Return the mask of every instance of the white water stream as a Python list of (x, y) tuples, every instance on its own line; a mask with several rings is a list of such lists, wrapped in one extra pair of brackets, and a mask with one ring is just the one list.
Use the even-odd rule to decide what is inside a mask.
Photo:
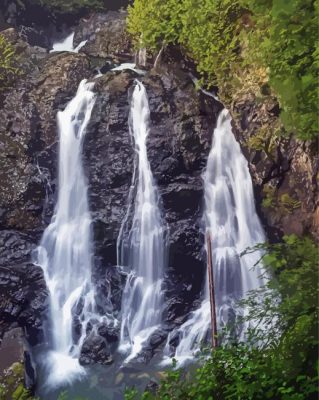
[(123, 353), (128, 355), (127, 362), (135, 357), (140, 352), (150, 336), (161, 325), (163, 305), (162, 283), (165, 264), (165, 238), (166, 226), (161, 217), (158, 205), (158, 195), (150, 167), (147, 154), (147, 138), (149, 131), (149, 122), (150, 114), (146, 90), (142, 83), (137, 82), (131, 99), (130, 132), (133, 138), (136, 154), (133, 181), (130, 195), (130, 199), (133, 203), (133, 218), (130, 226), (128, 221), (130, 213), (129, 209), (122, 226), (118, 241), (118, 264), (129, 267), (131, 272), (128, 276), (123, 295), (122, 306), (122, 319), (120, 343), (119, 350)]
[[(58, 199), (50, 225), (45, 230), (40, 244), (36, 253), (36, 263), (43, 268), (46, 282), (50, 295), (50, 322), (48, 330), (48, 341), (49, 351), (46, 357), (45, 364), (48, 369), (48, 387), (54, 387), (66, 382), (70, 382), (79, 375), (84, 374), (84, 370), (78, 362), (79, 353), (85, 334), (86, 323), (94, 311), (94, 292), (91, 282), (91, 266), (92, 246), (90, 225), (91, 221), (87, 197), (87, 186), (82, 164), (82, 143), (95, 101), (95, 96), (92, 90), (93, 84), (82, 80), (75, 97), (69, 102), (64, 111), (58, 112), (59, 148), (59, 166)], [(73, 311), (81, 298), (83, 302), (83, 307), (80, 317), (82, 328), (82, 336), (78, 342), (74, 343), (72, 332)]]
[(82, 41), (78, 46), (74, 47), (73, 42), (75, 33), (73, 32), (72, 32), (65, 38), (59, 41), (54, 43), (51, 50), (50, 49), (50, 53), (55, 52), (62, 52), (62, 51), (78, 53), (81, 48), (86, 44), (87, 40)]
[[(255, 209), (253, 187), (247, 161), (241, 151), (240, 147), (233, 134), (231, 124), (231, 120), (228, 110), (223, 110), (218, 118), (217, 125), (214, 131), (212, 146), (208, 159), (206, 170), (203, 175), (205, 195), (205, 204), (204, 221), (206, 229), (211, 235), (213, 266), (214, 271), (217, 320), (219, 330), (227, 324), (233, 321), (237, 313), (246, 311), (236, 309), (236, 302), (244, 297), (248, 290), (258, 289), (264, 282), (260, 269), (253, 266), (261, 257), (259, 251), (240, 257), (241, 252), (265, 240), (264, 233)], [(211, 327), (210, 306), (208, 284), (206, 280), (204, 295), (200, 308), (191, 313), (186, 322), (169, 335), (164, 354), (165, 358), (164, 363), (169, 362), (170, 348), (169, 341), (174, 336), (178, 335), (180, 339), (174, 356), (181, 365), (193, 359), (194, 355), (200, 350), (201, 343), (207, 339)], [(236, 332), (240, 336), (244, 332)]]

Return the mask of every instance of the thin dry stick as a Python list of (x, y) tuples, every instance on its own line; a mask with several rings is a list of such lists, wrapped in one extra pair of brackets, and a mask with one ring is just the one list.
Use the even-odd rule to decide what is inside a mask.
[(214, 281), (213, 264), (212, 260), (211, 237), (209, 231), (207, 234), (207, 265), (209, 284), (210, 302), (211, 316), (212, 338), (212, 348), (216, 348), (218, 344), (217, 341), (217, 324), (216, 309), (215, 298)]

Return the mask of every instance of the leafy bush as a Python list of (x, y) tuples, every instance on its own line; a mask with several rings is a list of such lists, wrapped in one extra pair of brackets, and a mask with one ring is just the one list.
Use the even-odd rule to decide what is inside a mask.
[[(246, 322), (255, 321), (255, 327), (250, 329), (246, 343), (230, 343), (222, 345), (213, 352), (201, 366), (192, 371), (171, 369), (154, 394), (147, 391), (141, 395), (134, 389), (128, 390), (125, 400), (235, 400), (309, 400), (317, 398), (318, 371), (316, 366), (318, 350), (318, 257), (316, 245), (308, 238), (300, 239), (293, 235), (285, 237), (283, 243), (273, 245), (265, 244), (256, 247), (265, 251), (263, 262), (271, 277), (265, 287), (253, 293), (243, 302), (250, 312)], [(256, 320), (261, 324), (256, 327)]]
[(138, 46), (155, 50), (168, 43), (180, 45), (186, 53), (192, 56), (197, 64), (197, 68), (207, 86), (218, 85), (222, 100), (229, 104), (233, 95), (240, 87), (252, 84), (251, 90), (256, 93), (255, 83), (259, 83), (259, 93), (266, 97), (273, 91), (278, 98), (281, 108), (281, 120), (288, 132), (294, 132), (300, 139), (310, 139), (318, 136), (318, 122), (316, 113), (318, 108), (318, 92), (317, 88), (319, 57), (317, 30), (318, 0), (295, 0), (289, 1), (261, 0), (204, 0), (199, 2), (195, 0), (135, 0), (133, 7), (129, 7), (128, 29), (135, 39)]
[(249, 35), (250, 41), (250, 47), (252, 54), (269, 68), (269, 83), (277, 95), (282, 109), (281, 119), (287, 130), (295, 132), (301, 139), (310, 139), (318, 134), (318, 122), (317, 118), (318, 100), (318, 73), (319, 59), (318, 36), (318, 1), (308, 0), (277, 1), (273, 0), (262, 1), (257, 0), (240, 0), (241, 4), (246, 7), (252, 13), (254, 24)]
[(3, 376), (0, 376), (0, 399), (3, 400), (37, 400), (32, 397), (30, 393), (24, 386), (24, 367), (22, 363), (16, 362), (11, 367), (4, 371)]
[(193, 0), (170, 0), (163, 2), (159, 0), (135, 0), (133, 7), (129, 7), (128, 30), (133, 36), (139, 46), (144, 46), (153, 50), (158, 49), (163, 45), (171, 43), (180, 45), (194, 58), (198, 65), (198, 70), (205, 79), (207, 86), (226, 82), (232, 63), (238, 59), (237, 50), (237, 34), (239, 19), (241, 11), (237, 1), (225, 0), (204, 0), (200, 2)]

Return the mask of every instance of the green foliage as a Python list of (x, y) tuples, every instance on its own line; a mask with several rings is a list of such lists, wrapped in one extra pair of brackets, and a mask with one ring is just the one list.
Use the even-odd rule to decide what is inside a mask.
[(154, 50), (159, 48), (163, 45), (171, 43), (181, 45), (195, 60), (198, 64), (198, 70), (202, 75), (207, 86), (226, 82), (232, 65), (237, 60), (237, 34), (239, 19), (241, 11), (237, 1), (225, 0), (206, 0), (199, 2), (195, 0), (169, 0), (164, 2), (160, 0), (135, 0), (134, 7), (129, 7), (128, 30), (136, 40), (139, 46), (144, 46)]
[(251, 149), (259, 151), (263, 151), (270, 159), (274, 159), (274, 154), (280, 135), (279, 128), (277, 131), (273, 132), (270, 131), (268, 126), (262, 126), (258, 131), (256, 135), (250, 137), (247, 141), (247, 146)]
[(3, 35), (0, 35), (0, 92), (5, 89), (9, 87), (13, 82), (18, 74), (19, 74), (18, 61), (14, 46), (9, 42), (6, 39)]
[(291, 197), (288, 193), (285, 193), (281, 195), (279, 201), (280, 206), (284, 208), (288, 213), (291, 213), (296, 209), (300, 208), (301, 204), (301, 202)]
[(74, 396), (70, 397), (67, 391), (64, 391), (60, 393), (57, 400), (88, 400), (87, 398), (79, 396), (75, 396), (74, 398)]
[(295, 0), (291, 1), (275, 0), (264, 1), (256, 0), (241, 0), (242, 5), (246, 7), (252, 13), (255, 24), (250, 32), (251, 50), (269, 69), (269, 82), (278, 97), (282, 109), (281, 119), (287, 130), (295, 132), (301, 139), (310, 139), (318, 134), (317, 110), (318, 106), (318, 69), (319, 61), (318, 34), (318, 0)]
[(283, 193), (279, 196), (275, 188), (270, 185), (267, 185), (263, 187), (264, 198), (261, 205), (265, 208), (269, 208), (275, 210), (278, 215), (282, 214), (282, 215), (291, 213), (295, 210), (301, 207), (301, 202), (295, 199), (288, 194), (290, 193)]
[[(213, 352), (201, 366), (192, 371), (170, 370), (155, 394), (147, 392), (141, 395), (134, 389), (127, 392), (126, 400), (253, 400), (309, 400), (317, 398), (318, 373), (316, 365), (318, 350), (318, 261), (317, 246), (309, 238), (300, 238), (292, 235), (284, 237), (283, 242), (275, 245), (263, 244), (256, 247), (264, 251), (263, 264), (270, 277), (265, 287), (251, 293), (243, 303), (250, 310), (246, 322), (254, 322), (254, 328), (250, 329), (246, 343), (230, 343), (222, 345)], [(256, 248), (247, 251), (257, 251)]]
[(318, 107), (318, 76), (319, 54), (317, 33), (318, 0), (294, 0), (290, 1), (278, 0), (204, 0), (199, 2), (195, 0), (135, 0), (133, 6), (129, 8), (128, 29), (135, 39), (138, 46), (155, 50), (169, 43), (180, 45), (196, 62), (198, 70), (202, 76), (202, 82), (209, 86), (218, 84), (222, 100), (229, 104), (235, 93), (249, 86), (251, 91), (256, 94), (256, 82), (261, 96), (268, 97), (273, 91), (279, 100), (281, 108), (281, 120), (287, 132), (293, 132), (301, 139), (311, 139), (318, 135), (317, 111)]
[(22, 363), (18, 363), (18, 362), (13, 364), (10, 368), (3, 372), (3, 376), (0, 376), (0, 400), (38, 400), (31, 396), (30, 392), (24, 386), (24, 368)]
[(168, 0), (164, 2), (160, 0), (154, 0), (150, 1), (144, 0), (139, 0), (134, 2), (134, 7), (129, 7), (128, 30), (133, 36), (137, 42), (141, 47), (145, 46), (153, 50), (160, 48), (164, 44), (173, 43), (177, 43), (182, 29), (181, 19), (180, 18), (183, 8), (183, 1), (179, 2), (175, 0)]

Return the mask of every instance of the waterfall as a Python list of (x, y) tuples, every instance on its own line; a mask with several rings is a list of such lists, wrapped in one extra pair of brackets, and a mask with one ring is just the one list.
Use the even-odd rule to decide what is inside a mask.
[(77, 47), (74, 47), (73, 42), (75, 33), (73, 32), (66, 37), (60, 41), (53, 43), (52, 50), (51, 48), (50, 53), (55, 52), (60, 52), (64, 51), (78, 53), (81, 48), (86, 44), (87, 40), (82, 41)]
[(134, 358), (140, 351), (152, 333), (161, 325), (163, 301), (162, 285), (165, 263), (165, 237), (166, 227), (162, 220), (158, 204), (159, 198), (150, 167), (147, 154), (147, 139), (149, 131), (149, 120), (150, 114), (146, 90), (142, 83), (137, 82), (132, 95), (130, 119), (130, 132), (134, 142), (136, 154), (132, 186), (129, 198), (131, 205), (133, 199), (133, 219), (129, 222), (130, 208), (122, 225), (118, 241), (118, 264), (129, 267), (131, 271), (128, 276), (123, 294), (121, 333), (119, 350), (126, 354), (130, 353), (127, 361)]
[[(231, 119), (228, 111), (224, 109), (219, 116), (213, 138), (212, 147), (208, 158), (206, 170), (203, 175), (205, 204), (204, 223), (206, 230), (210, 232), (215, 285), (216, 307), (218, 328), (220, 329), (227, 324), (235, 321), (237, 313), (246, 311), (236, 309), (236, 303), (250, 290), (256, 289), (265, 283), (259, 268), (253, 266), (261, 258), (261, 253), (257, 252), (240, 257), (241, 252), (265, 240), (264, 233), (255, 208), (253, 188), (247, 162), (232, 132)], [(169, 335), (164, 352), (166, 356), (171, 355), (170, 342), (173, 338), (179, 337), (179, 343), (175, 351), (174, 357), (178, 360), (180, 365), (192, 359), (194, 355), (199, 351), (201, 343), (207, 339), (211, 327), (210, 306), (208, 284), (206, 279), (203, 299), (200, 308), (191, 313), (187, 321)], [(243, 333), (237, 332), (239, 336)]]
[[(85, 335), (85, 326), (94, 308), (94, 293), (91, 281), (91, 263), (92, 247), (90, 226), (91, 222), (87, 196), (87, 186), (82, 164), (82, 143), (95, 101), (95, 97), (92, 91), (93, 84), (82, 80), (75, 96), (67, 105), (64, 111), (57, 113), (59, 136), (59, 166), (58, 199), (51, 222), (44, 232), (39, 246), (36, 252), (36, 263), (43, 268), (46, 283), (50, 293), (50, 317), (47, 332), (49, 351), (46, 356), (45, 365), (49, 367), (47, 386), (57, 386), (66, 381), (70, 381), (85, 372), (78, 361), (81, 344)], [(72, 322), (75, 307), (80, 308), (79, 320), (82, 326), (81, 338), (77, 341), (73, 338)]]

